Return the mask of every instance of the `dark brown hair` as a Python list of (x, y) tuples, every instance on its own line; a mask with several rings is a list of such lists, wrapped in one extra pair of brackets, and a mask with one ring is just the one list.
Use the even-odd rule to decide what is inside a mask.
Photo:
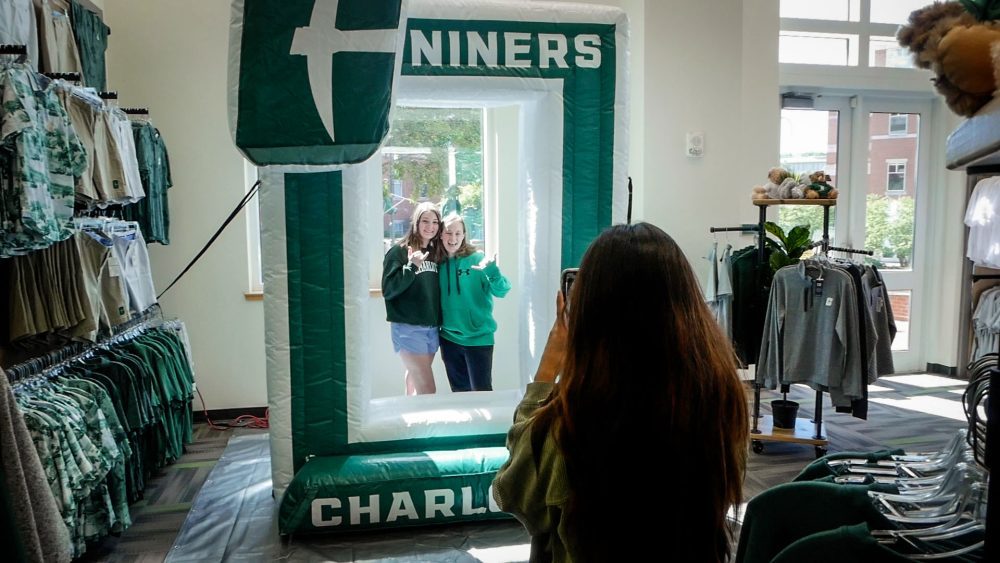
[(432, 202), (426, 201), (417, 205), (413, 212), (410, 229), (408, 233), (400, 242), (400, 246), (405, 247), (409, 246), (415, 250), (423, 248), (423, 243), (422, 238), (419, 233), (419, 220), (424, 213), (430, 212), (434, 214), (440, 224), (437, 233), (428, 244), (429, 254), (426, 260), (435, 262), (439, 262), (444, 256), (443, 246), (440, 244), (443, 227), (442, 217), (437, 205)]
[(545, 406), (538, 411), (532, 424), (532, 439), (537, 457), (540, 444), (551, 431), (564, 457), (571, 491), (565, 518), (572, 537), (567, 546), (573, 558), (591, 561), (628, 560), (645, 552), (653, 541), (671, 561), (725, 561), (729, 554), (732, 529), (725, 518), (729, 508), (740, 506), (748, 443), (748, 418), (745, 389), (738, 379), (735, 353), (708, 309), (690, 265), (673, 239), (652, 224), (613, 226), (601, 234), (586, 251), (571, 293), (565, 367)]

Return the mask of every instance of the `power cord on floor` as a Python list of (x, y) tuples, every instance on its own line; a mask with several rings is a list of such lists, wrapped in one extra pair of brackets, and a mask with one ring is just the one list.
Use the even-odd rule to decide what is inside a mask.
[(206, 421), (209, 427), (215, 430), (230, 430), (238, 428), (265, 429), (269, 429), (269, 408), (265, 409), (265, 413), (263, 418), (248, 414), (241, 415), (230, 421), (217, 423), (209, 417), (205, 401), (200, 390), (196, 388)]

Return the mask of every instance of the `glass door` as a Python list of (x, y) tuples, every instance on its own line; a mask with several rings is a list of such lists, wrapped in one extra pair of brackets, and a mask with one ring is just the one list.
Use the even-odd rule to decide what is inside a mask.
[(854, 117), (858, 134), (853, 146), (856, 155), (850, 201), (852, 222), (850, 226), (850, 242), (875, 252), (869, 261), (878, 267), (890, 291), (890, 299), (898, 331), (892, 345), (896, 371), (915, 371), (925, 368), (921, 352), (921, 315), (928, 297), (924, 292), (923, 275), (927, 266), (927, 246), (925, 238), (926, 210), (922, 203), (927, 188), (928, 168), (928, 130), (930, 122), (930, 103), (895, 99), (862, 98), (857, 101)]
[[(874, 264), (882, 274), (889, 290), (898, 332), (893, 342), (894, 360), (897, 372), (922, 370), (920, 319), (924, 296), (922, 292), (926, 245), (921, 225), (926, 224), (925, 213), (919, 202), (926, 189), (927, 167), (927, 125), (930, 121), (930, 103), (887, 98), (816, 96), (812, 109), (783, 109), (781, 116), (781, 166), (795, 173), (808, 174), (822, 170), (831, 177), (840, 194), (838, 205), (831, 209), (831, 241), (834, 246), (871, 250), (874, 254), (869, 258), (856, 255), (849, 258)], [(793, 226), (807, 224), (817, 241), (822, 232), (822, 209), (810, 206), (779, 207), (778, 222), (786, 231)]]

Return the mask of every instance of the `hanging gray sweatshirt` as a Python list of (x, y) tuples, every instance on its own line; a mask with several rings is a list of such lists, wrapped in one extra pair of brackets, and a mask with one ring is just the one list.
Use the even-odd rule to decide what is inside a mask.
[(850, 406), (852, 398), (860, 398), (863, 394), (862, 380), (866, 371), (861, 363), (857, 311), (856, 292), (850, 275), (835, 267), (825, 267), (818, 262), (805, 260), (796, 265), (783, 268), (775, 274), (770, 294), (756, 375), (758, 382), (774, 390), (779, 384), (805, 383), (814, 389), (828, 391), (835, 406)]

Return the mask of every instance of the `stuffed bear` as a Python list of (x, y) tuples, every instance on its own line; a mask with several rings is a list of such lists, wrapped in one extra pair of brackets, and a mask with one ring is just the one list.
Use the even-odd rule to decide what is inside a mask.
[(752, 193), (752, 199), (800, 199), (805, 197), (803, 187), (790, 171), (775, 166), (768, 171), (768, 182), (761, 186), (759, 185), (754, 187)]
[(811, 199), (836, 199), (838, 194), (837, 190), (829, 183), (833, 179), (823, 171), (816, 171), (808, 176), (809, 183), (804, 189), (806, 198)]
[(991, 99), (1000, 82), (1000, 49), (990, 52), (1000, 41), (1000, 0), (962, 0), (962, 2), (936, 2), (911, 13), (907, 25), (901, 27), (897, 36), (900, 45), (907, 48), (913, 53), (916, 66), (930, 70), (936, 75), (933, 81), (936, 89), (944, 98), (949, 108), (958, 115), (970, 117)]

